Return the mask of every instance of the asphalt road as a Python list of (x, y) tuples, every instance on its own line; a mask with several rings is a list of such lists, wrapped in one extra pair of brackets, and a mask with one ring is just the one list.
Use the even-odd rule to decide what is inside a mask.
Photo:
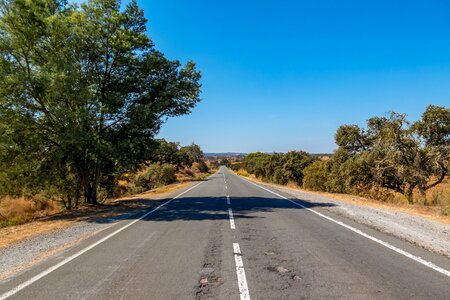
[(245, 180), (224, 168), (201, 184), (183, 192), (177, 199), (170, 198), (155, 202), (155, 208), (145, 215), (123, 221), (72, 248), (37, 265), (27, 271), (0, 283), (0, 299), (120, 299), (331, 299), (450, 299), (450, 260), (328, 212), (323, 206), (294, 199), (285, 199)]

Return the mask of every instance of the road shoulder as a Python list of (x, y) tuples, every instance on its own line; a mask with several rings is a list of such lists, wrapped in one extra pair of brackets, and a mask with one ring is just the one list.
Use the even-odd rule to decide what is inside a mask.
[(147, 210), (176, 195), (180, 190), (189, 188), (198, 182), (193, 181), (175, 184), (141, 194), (109, 201), (106, 205), (97, 207), (88, 207), (39, 219), (26, 224), (0, 229), (0, 281), (27, 269), (51, 255), (55, 255), (76, 244), (116, 224), (120, 221)]
[[(320, 206), (320, 209), (348, 218), (356, 222), (370, 227), (379, 231), (405, 240), (429, 250), (446, 256), (450, 258), (450, 225), (446, 223), (419, 215), (407, 212), (402, 209), (396, 209), (393, 207), (387, 207), (371, 205), (366, 205), (361, 202), (346, 201), (332, 197), (315, 193), (272, 184), (264, 183), (258, 180), (252, 180), (254, 182), (272, 189), (299, 200), (319, 204), (328, 204)], [(240, 177), (248, 180), (250, 178)]]

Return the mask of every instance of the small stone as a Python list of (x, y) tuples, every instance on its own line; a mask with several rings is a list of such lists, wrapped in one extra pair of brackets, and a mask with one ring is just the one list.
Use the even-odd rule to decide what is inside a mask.
[(208, 279), (206, 278), (201, 278), (200, 280), (200, 284), (203, 284), (204, 285), (208, 283)]
[(277, 267), (277, 271), (280, 273), (285, 273), (289, 272), (289, 270), (285, 268), (280, 266), (281, 267)]

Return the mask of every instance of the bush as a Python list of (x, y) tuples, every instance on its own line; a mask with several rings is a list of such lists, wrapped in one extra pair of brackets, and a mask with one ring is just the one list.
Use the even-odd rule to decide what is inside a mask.
[(250, 175), (247, 171), (243, 169), (239, 169), (237, 172), (238, 175), (246, 177), (249, 177)]
[(291, 151), (287, 153), (278, 153), (268, 154), (259, 152), (255, 153), (251, 153), (245, 158), (244, 167), (250, 173), (261, 179), (278, 184), (286, 184), (289, 182), (293, 182), (300, 186), (302, 185), (303, 179), (303, 172), (304, 168), (311, 164), (315, 159), (307, 153), (303, 151)]
[(208, 166), (206, 164), (203, 160), (201, 160), (197, 162), (192, 163), (191, 170), (195, 173), (207, 173), (209, 170)]
[(303, 172), (304, 176), (303, 181), (303, 187), (307, 189), (318, 191), (325, 191), (327, 190), (326, 186), (328, 178), (330, 163), (327, 161), (316, 161), (304, 169)]
[(176, 181), (176, 177), (175, 173), (176, 169), (174, 165), (168, 164), (164, 164), (154, 163), (145, 168), (132, 177), (130, 182), (127, 187), (127, 190), (131, 193), (138, 193), (153, 189), (165, 185), (170, 184)]

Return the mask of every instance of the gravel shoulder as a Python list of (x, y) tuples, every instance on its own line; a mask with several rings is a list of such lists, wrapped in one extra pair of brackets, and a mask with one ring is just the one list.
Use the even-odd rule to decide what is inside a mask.
[(284, 193), (303, 201), (325, 204), (333, 204), (333, 206), (324, 206), (320, 208), (353, 220), (382, 232), (401, 238), (426, 249), (446, 256), (450, 258), (450, 225), (445, 223), (414, 214), (405, 212), (400, 209), (370, 206), (337, 199), (329, 196), (321, 195), (287, 187), (271, 184), (262, 183), (254, 179), (253, 181)]
[(4, 280), (30, 267), (48, 257), (61, 252), (87, 238), (116, 224), (120, 221), (131, 217), (159, 204), (160, 200), (168, 198), (179, 190), (191, 186), (194, 182), (185, 182), (171, 185), (145, 193), (122, 199), (118, 199), (110, 202), (106, 205), (98, 207), (88, 207), (73, 211), (39, 219), (33, 222), (22, 225), (0, 229), (0, 280)]

